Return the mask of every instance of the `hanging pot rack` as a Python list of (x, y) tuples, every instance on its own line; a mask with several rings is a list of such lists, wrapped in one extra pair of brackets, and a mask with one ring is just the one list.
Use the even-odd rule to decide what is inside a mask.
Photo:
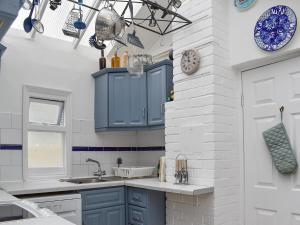
[[(192, 22), (186, 18), (176, 12), (173, 11), (169, 9), (171, 5), (170, 2), (167, 7), (164, 7), (155, 2), (153, 2), (149, 0), (132, 0), (133, 5), (134, 4), (141, 4), (147, 8), (151, 16), (151, 13), (153, 9), (162, 11), (162, 18), (159, 19), (154, 17), (150, 18), (149, 17), (143, 18), (134, 18), (134, 21), (133, 21), (129, 18), (124, 18), (125, 22), (126, 22), (126, 26), (130, 26), (132, 23), (136, 26), (157, 34), (161, 35), (165, 35), (180, 29), (191, 24)], [(124, 8), (121, 15), (123, 18), (125, 14), (129, 7), (129, 5), (128, 0), (106, 0), (109, 2), (116, 2), (127, 3)], [(143, 25), (143, 23), (139, 23), (135, 22), (136, 21), (141, 21), (143, 22), (153, 20), (151, 19), (155, 20), (155, 23), (158, 30), (155, 30), (154, 28), (147, 26)], [(82, 7), (85, 7), (98, 12), (101, 11), (98, 9), (93, 7), (86, 4), (81, 4)], [(162, 22), (166, 23), (166, 27), (162, 28), (160, 24), (157, 22)], [(172, 29), (171, 26), (174, 23), (181, 24), (175, 27), (177, 28)], [(78, 4), (78, 1), (74, 0), (66, 0), (75, 4)], [(170, 19), (165, 19), (167, 18), (169, 14)]]

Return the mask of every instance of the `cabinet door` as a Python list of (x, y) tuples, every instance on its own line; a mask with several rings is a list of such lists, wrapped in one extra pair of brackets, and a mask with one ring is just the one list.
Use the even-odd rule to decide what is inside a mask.
[(118, 206), (94, 210), (84, 211), (83, 214), (83, 225), (125, 225), (125, 207), (123, 204), (122, 206)]
[(129, 107), (130, 97), (129, 99), (130, 78), (128, 74), (126, 73), (112, 73), (114, 74), (109, 74), (109, 126), (112, 127), (127, 127), (129, 124)]
[(129, 123), (131, 127), (146, 126), (147, 124), (147, 103), (146, 78), (146, 74), (142, 75), (143, 76), (133, 75), (131, 73), (130, 78), (130, 87), (128, 91), (130, 92), (130, 96), (129, 115)]
[(83, 225), (106, 225), (105, 222), (105, 210), (101, 209), (96, 210), (84, 211), (82, 216), (83, 220)]
[(125, 225), (125, 206), (116, 206), (118, 207), (114, 207), (106, 208), (105, 212), (106, 220), (106, 225)]
[(163, 125), (164, 123), (164, 104), (166, 101), (166, 69), (165, 65), (160, 67), (156, 68), (147, 72), (147, 81), (148, 103), (148, 125)]

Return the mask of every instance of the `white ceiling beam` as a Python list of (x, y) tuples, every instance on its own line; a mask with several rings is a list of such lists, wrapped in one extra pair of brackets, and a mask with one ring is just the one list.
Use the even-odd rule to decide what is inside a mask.
[[(73, 44), (73, 48), (76, 49), (77, 49), (77, 48), (81, 41), (85, 33), (93, 19), (93, 18), (97, 12), (97, 11), (91, 9), (88, 14), (85, 21), (84, 21), (86, 25), (86, 29), (82, 30), (80, 33), (80, 34), (79, 38), (74, 40)], [(94, 8), (98, 9), (100, 6), (102, 2), (102, 0), (95, 0), (93, 4), (93, 8)]]
[[(36, 16), (37, 19), (42, 20), (42, 18), (46, 10), (49, 0), (43, 0), (43, 1), (40, 7), (39, 8), (38, 12)], [(35, 38), (35, 36), (37, 32), (34, 28), (33, 31), (31, 33), (31, 38)]]

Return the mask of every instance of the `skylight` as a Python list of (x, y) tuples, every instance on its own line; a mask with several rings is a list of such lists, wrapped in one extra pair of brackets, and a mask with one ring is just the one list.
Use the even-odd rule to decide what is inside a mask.
[[(69, 13), (75, 4), (66, 0), (63, 0), (61, 5), (54, 11), (50, 9), (48, 4), (44, 13), (41, 20), (44, 25), (45, 30), (43, 34), (44, 35), (52, 38), (56, 38), (62, 40), (75, 43), (76, 39), (71, 37), (63, 35), (62, 29), (64, 25)], [(96, 12), (90, 24), (84, 34), (80, 43), (81, 45), (90, 46), (88, 41), (90, 37), (95, 33), (95, 22), (97, 14)], [(23, 23), (24, 19), (28, 17), (29, 11), (22, 8), (21, 9), (18, 16), (12, 26), (13, 28), (23, 30)], [(126, 3), (119, 2), (114, 5), (114, 9), (120, 14), (121, 14), (123, 10)], [(103, 7), (105, 1), (97, 0), (84, 0), (83, 3), (92, 6), (97, 1), (101, 1), (99, 9)], [(82, 7), (83, 13), (83, 21), (85, 21), (89, 13), (90, 13), (90, 9)], [(138, 12), (141, 6), (142, 5), (136, 4), (134, 6), (134, 15)], [(40, 0), (39, 10), (42, 6), (44, 2), (49, 0)], [(38, 10), (33, 14), (36, 15)], [(129, 14), (124, 16), (129, 17)]]

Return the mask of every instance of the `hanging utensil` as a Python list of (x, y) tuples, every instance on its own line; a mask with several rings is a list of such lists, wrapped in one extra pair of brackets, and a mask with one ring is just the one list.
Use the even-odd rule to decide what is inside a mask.
[(32, 6), (33, 6), (32, 2), (28, 0), (24, 0), (22, 6), (23, 9), (27, 10), (31, 10)]
[(83, 1), (82, 0), (78, 0), (79, 9), (80, 15), (77, 21), (75, 22), (74, 23), (74, 27), (77, 29), (81, 30), (86, 29), (86, 24), (83, 22), (82, 17), (83, 17), (82, 12), (81, 6), (83, 3)]
[(38, 4), (38, 0), (34, 0), (31, 8), (29, 16), (25, 19), (23, 23), (23, 27), (26, 33), (29, 33), (32, 29), (33, 26), (32, 21), (32, 17), (35, 6), (36, 5)]
[(91, 47), (94, 47), (99, 50), (103, 50), (107, 47), (106, 46), (103, 41), (97, 39), (97, 37), (95, 33), (94, 35), (92, 35), (89, 39), (89, 43)]
[(80, 34), (80, 30), (75, 28), (74, 25), (74, 24), (78, 19), (80, 17), (80, 13), (79, 9), (75, 9), (75, 3), (74, 5), (70, 12), (69, 13), (64, 26), (62, 30), (64, 34), (64, 35), (76, 38), (79, 38)]
[(113, 40), (120, 37), (124, 34), (125, 30), (125, 21), (123, 17), (120, 17), (111, 4), (101, 9), (98, 14), (96, 19), (95, 28), (96, 34), (98, 39), (103, 40)]
[(135, 27), (133, 13), (133, 5), (131, 0), (128, 0), (128, 4), (130, 11), (131, 17), (133, 28), (133, 32), (132, 34), (128, 34), (128, 43), (129, 43), (137, 47), (144, 49), (144, 45), (143, 44), (139, 38), (140, 37), (136, 36), (136, 32)]
[(35, 30), (39, 33), (43, 33), (44, 31), (44, 26), (41, 21), (40, 19), (35, 18), (31, 20), (32, 25)]
[(44, 32), (44, 27), (40, 20), (36, 18), (33, 19), (32, 17), (35, 7), (35, 6), (39, 4), (39, 0), (34, 0), (33, 3), (29, 16), (25, 19), (23, 23), (23, 27), (26, 33), (32, 32), (31, 31), (33, 27), (37, 32), (42, 33)]

